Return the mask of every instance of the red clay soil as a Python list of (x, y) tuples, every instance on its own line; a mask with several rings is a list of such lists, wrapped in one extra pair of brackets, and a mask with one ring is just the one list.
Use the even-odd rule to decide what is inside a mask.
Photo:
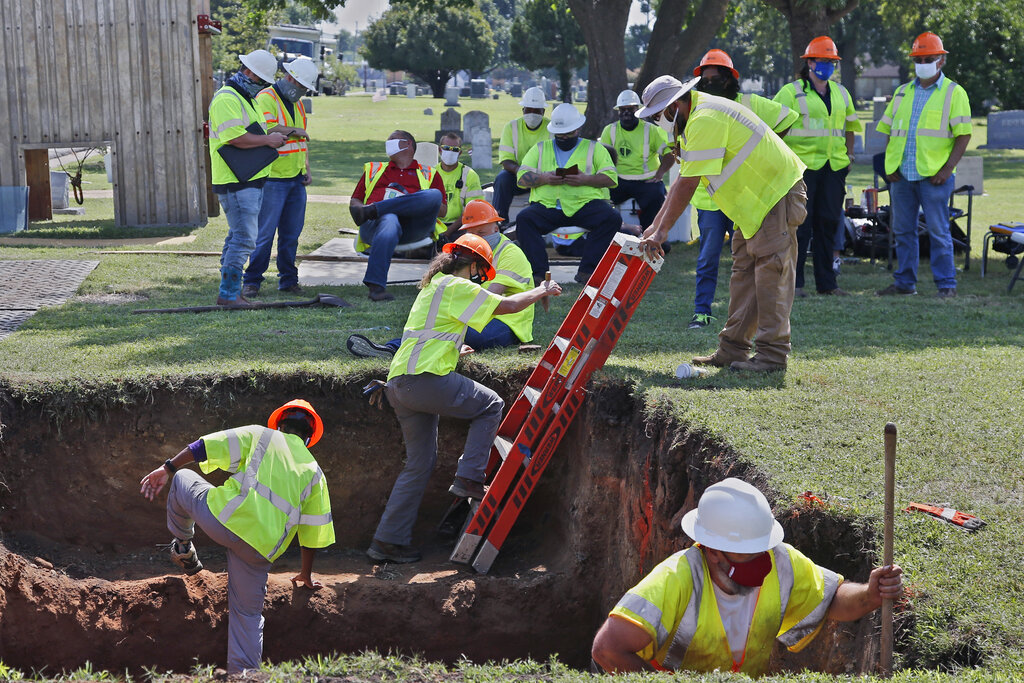
[[(281, 660), (328, 652), (397, 651), (449, 662), (463, 656), (478, 661), (557, 655), (570, 666), (587, 667), (592, 636), (621, 594), (659, 561), (684, 545), (678, 522), (706, 486), (725, 476), (759, 477), (720, 447), (676, 424), (652, 424), (625, 387), (596, 385), (488, 576), (446, 561), (453, 542), (437, 538), (434, 528), (449, 500), (446, 490), (465, 434), (465, 425), (441, 421), (438, 468), (425, 497), (414, 539), (425, 550), (425, 561), (411, 565), (376, 565), (363, 555), (402, 461), (401, 437), (393, 413), (369, 408), (359, 397), (360, 382), (331, 388), (297, 386), (294, 377), (251, 396), (239, 385), (152, 391), (144, 402), (81, 411), (87, 415), (55, 422), (53, 409), (0, 396), (4, 429), (0, 443), (0, 530), (0, 661), (20, 669), (54, 672), (91, 662), (96, 668), (139, 671), (143, 666), (184, 672), (197, 662), (223, 665), (226, 652), (226, 577), (223, 551), (200, 534), (196, 545), (207, 569), (194, 577), (181, 577), (156, 544), (169, 542), (162, 505), (147, 502), (138, 493), (138, 479), (198, 436), (227, 427), (258, 422), (276, 406), (299, 394), (310, 399), (327, 422), (327, 436), (313, 450), (329, 482), (338, 543), (318, 555), (314, 571), (325, 587), (317, 592), (293, 588), (289, 580), (300, 567), (294, 548), (275, 565), (266, 600), (265, 658)], [(872, 541), (834, 516), (815, 512), (785, 517), (788, 538), (815, 559), (857, 580), (866, 577), (868, 558), (847, 556), (844, 566), (836, 566), (834, 548), (868, 548)], [(866, 644), (873, 623), (867, 619), (848, 629), (826, 632), (801, 656), (779, 656), (776, 669), (810, 668), (839, 673), (860, 672), (877, 660), (877, 652)], [(519, 379), (478, 378), (510, 399)]]

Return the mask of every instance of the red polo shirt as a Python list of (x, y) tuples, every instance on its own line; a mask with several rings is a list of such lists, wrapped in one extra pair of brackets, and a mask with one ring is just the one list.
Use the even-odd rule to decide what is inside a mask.
[[(411, 165), (405, 168), (398, 168), (393, 162), (389, 161), (382, 176), (375, 186), (366, 204), (371, 204), (382, 200), (387, 187), (392, 183), (398, 183), (410, 193), (415, 193), (421, 189), (417, 172), (421, 167), (419, 163), (414, 160)], [(441, 216), (446, 213), (446, 191), (440, 174), (435, 174), (432, 179), (430, 187), (439, 191), (442, 196)], [(365, 194), (366, 188), (365, 175), (360, 177), (352, 196), (360, 200)]]

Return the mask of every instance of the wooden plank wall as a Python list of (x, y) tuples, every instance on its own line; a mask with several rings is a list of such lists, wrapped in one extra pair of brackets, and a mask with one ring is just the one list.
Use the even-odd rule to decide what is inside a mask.
[(126, 226), (196, 225), (206, 223), (205, 153), (203, 143), (199, 48), (194, 1), (175, 0), (1, 0), (0, 5), (0, 90), (4, 95), (0, 113), (9, 123), (0, 139), (0, 186), (25, 185), (24, 150), (49, 146), (86, 146), (113, 143), (115, 224)]

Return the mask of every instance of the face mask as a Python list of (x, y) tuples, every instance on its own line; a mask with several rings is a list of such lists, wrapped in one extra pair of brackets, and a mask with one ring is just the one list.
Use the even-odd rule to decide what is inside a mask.
[(483, 285), (486, 279), (481, 271), (479, 266), (476, 266), (476, 272), (470, 275), (469, 280), (474, 283), (478, 285)]
[(938, 72), (938, 60), (928, 63), (915, 63), (915, 73), (918, 78), (922, 80), (927, 80), (935, 76)]
[(535, 129), (542, 123), (543, 119), (543, 114), (529, 113), (523, 115), (524, 121), (528, 128)]
[(458, 162), (459, 156), (459, 152), (451, 151), (441, 151), (440, 158), (441, 162), (447, 165), (454, 165)]
[(633, 130), (637, 125), (639, 121), (636, 117), (635, 112), (631, 110), (624, 110), (619, 113), (619, 117), (620, 123), (625, 130)]
[(824, 81), (829, 79), (835, 71), (835, 65), (833, 62), (823, 61), (816, 61), (813, 71), (818, 78)]
[(560, 150), (565, 151), (570, 151), (578, 144), (578, 136), (574, 136), (569, 138), (554, 138), (554, 141)]
[(241, 71), (237, 71), (231, 79), (238, 87), (239, 87), (251, 97), (255, 97), (264, 87), (261, 82), (254, 81)]
[(771, 571), (772, 563), (768, 553), (764, 552), (752, 560), (737, 564), (726, 559), (729, 563), (727, 576), (739, 585), (747, 587), (757, 587), (762, 585), (764, 580)]
[(293, 103), (298, 101), (305, 93), (306, 89), (303, 87), (293, 83), (284, 78), (278, 80), (275, 84), (276, 89), (281, 93), (281, 95)]
[[(662, 114), (658, 120), (657, 123), (659, 127), (666, 131), (670, 141), (674, 141), (677, 136), (675, 124), (674, 120), (671, 121), (666, 114), (668, 110), (666, 109)], [(676, 116), (673, 110), (673, 119)]]
[(697, 88), (704, 92), (712, 95), (721, 96), (725, 95), (726, 83), (726, 79), (717, 76), (712, 78), (702, 78)]
[(493, 250), (498, 244), (500, 240), (501, 236), (500, 232), (494, 232), (494, 233), (482, 236), (483, 238)]
[(386, 147), (386, 153), (389, 157), (397, 155), (402, 151), (407, 148), (405, 145), (408, 141), (400, 139), (392, 139), (386, 141), (385, 145)]

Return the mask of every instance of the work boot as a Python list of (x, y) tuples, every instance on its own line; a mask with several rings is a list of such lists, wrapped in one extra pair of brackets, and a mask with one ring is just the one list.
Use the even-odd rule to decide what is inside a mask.
[(369, 291), (368, 296), (369, 299), (376, 302), (387, 301), (391, 301), (395, 299), (394, 295), (390, 293), (383, 286), (368, 284)]
[(835, 289), (818, 292), (819, 295), (828, 296), (850, 296), (850, 294), (844, 290), (840, 288), (836, 287)]
[(481, 500), (485, 495), (486, 489), (483, 483), (465, 478), (457, 475), (449, 489), (449, 493), (461, 498), (470, 498), (476, 500)]
[(802, 287), (799, 287), (794, 289), (794, 298), (806, 298), (808, 296)]
[(246, 298), (258, 296), (260, 289), (258, 285), (243, 285), (241, 292), (242, 297)]
[(957, 292), (956, 288), (939, 288), (936, 296), (940, 299), (949, 299), (957, 297)]
[(182, 541), (177, 539), (173, 539), (170, 545), (170, 553), (172, 561), (179, 566), (182, 567), (187, 575), (194, 575), (203, 569), (203, 565), (199, 559), (191, 540)]
[(692, 364), (699, 366), (728, 367), (732, 362), (741, 362), (747, 359), (742, 357), (734, 359), (730, 359), (721, 354), (720, 350), (717, 350), (713, 353), (706, 356), (699, 356), (692, 359)]
[[(279, 289), (280, 292), (296, 295), (303, 295), (307, 292), (298, 284), (294, 284), (288, 287)], [(243, 292), (244, 295), (244, 289)]]
[(356, 205), (350, 204), (349, 208), (350, 214), (356, 226), (360, 226), (369, 220), (378, 218), (377, 209), (374, 205), (365, 205), (367, 204)]
[(916, 295), (917, 293), (915, 289), (903, 289), (894, 284), (892, 284), (887, 287), (876, 292), (877, 297), (878, 296), (907, 295)]
[(786, 368), (786, 363), (780, 363), (768, 362), (756, 356), (746, 361), (737, 361), (730, 364), (730, 369), (736, 371), (743, 371), (760, 373), (785, 372)]
[(346, 346), (349, 352), (358, 357), (365, 358), (385, 358), (390, 360), (395, 355), (395, 351), (391, 346), (376, 344), (363, 335), (352, 334), (346, 342)]
[(216, 305), (234, 308), (251, 308), (252, 304), (247, 299), (240, 295), (235, 299), (227, 299), (219, 296), (216, 301)]
[(387, 561), (395, 563), (410, 563), (420, 561), (422, 557), (421, 553), (412, 547), (408, 546), (387, 543), (373, 539), (366, 553), (371, 558), (378, 561)]
[(586, 273), (582, 271), (577, 271), (574, 277), (575, 282), (585, 286), (589, 281), (593, 273)]

